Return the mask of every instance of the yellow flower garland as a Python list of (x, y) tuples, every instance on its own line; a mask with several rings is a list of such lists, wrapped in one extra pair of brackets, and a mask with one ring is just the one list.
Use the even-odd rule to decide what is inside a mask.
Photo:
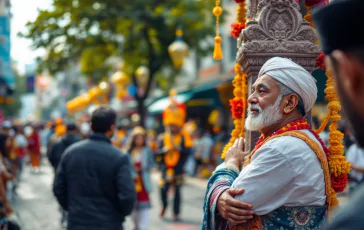
[[(248, 88), (246, 80), (247, 74), (242, 72), (240, 63), (236, 63), (235, 67), (235, 71), (236, 75), (234, 78), (233, 83), (234, 90), (233, 92), (234, 96), (234, 100), (242, 100), (245, 107), (247, 103), (247, 96)], [(226, 155), (227, 150), (231, 147), (236, 139), (240, 137), (244, 137), (245, 133), (244, 127), (245, 119), (245, 110), (242, 115), (242, 118), (234, 120), (234, 130), (232, 131), (230, 140), (228, 144), (224, 148), (221, 155), (221, 158), (224, 159)], [(247, 11), (245, 5), (247, 1), (243, 1), (238, 3), (237, 13), (237, 17), (236, 19), (237, 23), (245, 24), (246, 20), (246, 13)]]
[(305, 16), (304, 15), (304, 19), (308, 21), (309, 22), (311, 27), (314, 27), (314, 23), (313, 22), (311, 13), (312, 7), (308, 6), (307, 7), (307, 12)]
[(350, 172), (350, 163), (346, 161), (344, 154), (344, 147), (342, 143), (343, 138), (344, 134), (337, 130), (338, 126), (338, 122), (341, 118), (339, 111), (341, 110), (341, 106), (337, 95), (334, 86), (334, 82), (331, 71), (326, 69), (327, 82), (325, 91), (326, 95), (326, 99), (329, 101), (328, 106), (330, 111), (328, 115), (329, 119), (332, 123), (329, 128), (330, 132), (329, 143), (330, 144), (328, 148), (330, 153), (330, 158), (329, 163), (330, 169), (330, 173), (336, 177), (341, 176)]
[(245, 1), (238, 3), (238, 7), (236, 11), (237, 11), (237, 17), (236, 21), (241, 23), (245, 24), (246, 18), (246, 13), (247, 11), (245, 7)]
[[(234, 99), (238, 100), (242, 100), (244, 103), (244, 107), (246, 104), (247, 88), (246, 81), (246, 77), (247, 75), (241, 71), (241, 66), (238, 62), (235, 66), (235, 71), (237, 75), (234, 77), (233, 84), (234, 89), (233, 93), (234, 95)], [(243, 137), (245, 133), (244, 131), (245, 115), (245, 111), (242, 116), (242, 118), (234, 120), (234, 125), (235, 127), (231, 134), (231, 137), (229, 142), (224, 148), (221, 156), (224, 160), (227, 151), (233, 144), (236, 139), (240, 137)]]

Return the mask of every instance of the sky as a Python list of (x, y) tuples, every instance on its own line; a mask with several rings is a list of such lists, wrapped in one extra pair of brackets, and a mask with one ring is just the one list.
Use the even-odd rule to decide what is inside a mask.
[(11, 55), (14, 60), (18, 63), (19, 72), (24, 73), (26, 64), (32, 64), (37, 56), (40, 56), (45, 53), (41, 50), (32, 50), (30, 46), (31, 44), (31, 40), (26, 39), (18, 37), (17, 34), (20, 32), (25, 32), (27, 31), (25, 26), (28, 21), (34, 21), (36, 18), (38, 13), (38, 9), (47, 9), (51, 7), (52, 0), (11, 0), (12, 7), (11, 11), (13, 16), (11, 23)]

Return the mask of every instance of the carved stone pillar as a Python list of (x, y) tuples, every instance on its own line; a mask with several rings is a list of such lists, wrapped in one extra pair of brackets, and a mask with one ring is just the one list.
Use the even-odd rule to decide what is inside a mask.
[[(247, 23), (247, 27), (242, 31), (238, 40), (238, 47), (237, 60), (241, 65), (244, 71), (248, 76), (248, 93), (250, 96), (251, 90), (251, 86), (258, 77), (258, 73), (262, 65), (269, 59), (277, 56), (289, 58), (310, 72), (312, 72), (316, 62), (316, 58), (321, 52), (320, 47), (315, 44), (316, 38), (313, 28), (309, 27), (309, 22), (303, 19), (299, 4), (292, 0), (250, 0), (248, 7), (248, 16), (251, 20)], [(254, 132), (247, 132), (247, 150), (251, 150), (260, 134)]]

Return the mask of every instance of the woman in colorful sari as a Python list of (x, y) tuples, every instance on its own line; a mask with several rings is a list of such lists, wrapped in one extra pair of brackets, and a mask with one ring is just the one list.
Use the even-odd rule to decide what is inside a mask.
[(149, 195), (152, 190), (152, 185), (150, 175), (151, 170), (154, 164), (154, 157), (151, 149), (147, 145), (147, 139), (145, 130), (141, 127), (136, 127), (131, 134), (128, 151), (130, 161), (132, 166), (131, 170), (135, 183), (137, 194), (137, 201), (135, 205), (134, 210), (132, 214), (134, 221), (136, 230), (147, 230), (149, 225), (151, 204)]

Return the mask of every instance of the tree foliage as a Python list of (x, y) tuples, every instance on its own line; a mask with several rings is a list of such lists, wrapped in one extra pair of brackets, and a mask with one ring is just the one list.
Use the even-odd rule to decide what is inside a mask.
[[(196, 51), (197, 55), (204, 56), (211, 52), (213, 45), (210, 38), (214, 33), (214, 18), (211, 11), (214, 5), (214, 0), (135, 0), (131, 1), (113, 0), (53, 0), (53, 9), (40, 11), (36, 20), (27, 24), (28, 32), (22, 36), (32, 39), (34, 48), (46, 48), (48, 55), (40, 64), (41, 69), (46, 68), (52, 73), (64, 70), (72, 62), (80, 62), (82, 72), (96, 81), (106, 76), (110, 69), (104, 64), (107, 58), (113, 56), (122, 56), (125, 62), (125, 71), (131, 76), (134, 83), (138, 87), (134, 72), (140, 65), (146, 65), (150, 71), (146, 92), (143, 96), (136, 95), (139, 111), (143, 119), (143, 102), (148, 96), (153, 81), (158, 77), (160, 83), (167, 73), (174, 76), (176, 72), (172, 67), (172, 63), (168, 51), (168, 47), (175, 39), (175, 32), (177, 28), (182, 28), (184, 32), (183, 38), (192, 50)], [(122, 35), (122, 42), (119, 40)]]
[[(33, 39), (33, 48), (46, 48), (48, 55), (41, 64), (41, 68), (46, 68), (53, 73), (63, 70), (68, 67), (69, 62), (76, 62), (81, 61), (82, 72), (97, 79), (100, 75), (108, 73), (104, 63), (107, 58), (113, 55), (122, 55), (125, 60), (127, 71), (131, 73), (142, 64), (160, 68), (171, 67), (171, 63), (167, 48), (175, 39), (175, 31), (180, 26), (184, 31), (184, 39), (192, 49), (197, 51), (199, 55), (204, 55), (211, 51), (212, 44), (205, 42), (207, 37), (213, 35), (214, 24), (211, 9), (213, 5), (213, 0), (157, 0), (153, 1), (145, 0), (122, 1), (118, 0), (53, 0), (53, 7), (49, 10), (40, 10), (36, 20), (27, 24), (28, 31), (23, 36)], [(118, 38), (121, 34), (124, 41), (121, 48)], [(149, 63), (154, 61), (153, 66)]]

